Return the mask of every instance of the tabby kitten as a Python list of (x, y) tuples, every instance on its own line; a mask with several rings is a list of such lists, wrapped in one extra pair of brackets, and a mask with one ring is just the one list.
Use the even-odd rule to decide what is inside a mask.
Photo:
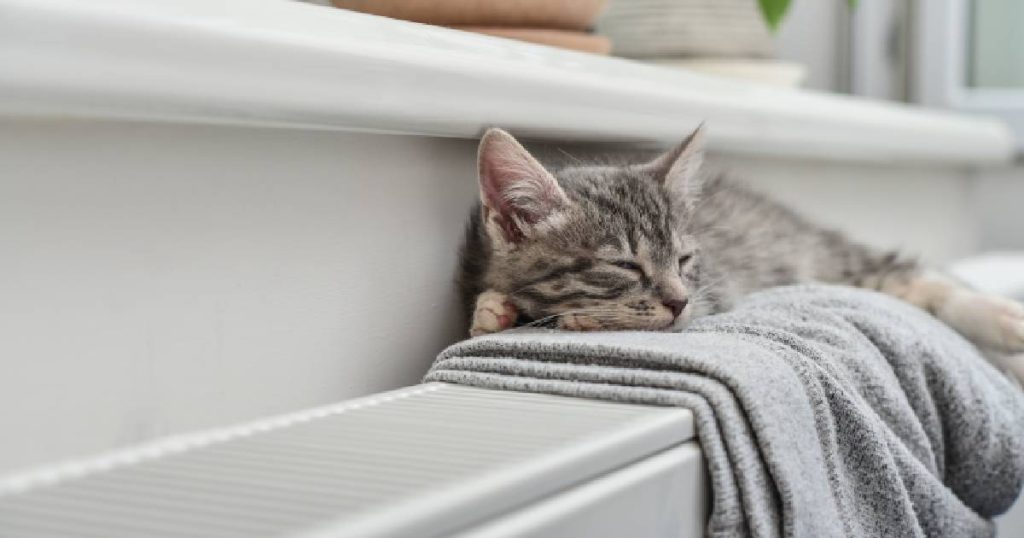
[(574, 166), (550, 173), (509, 134), (493, 128), (484, 135), (479, 148), (480, 207), (471, 214), (462, 254), (460, 284), (474, 336), (528, 323), (570, 330), (677, 330), (695, 317), (725, 311), (741, 296), (766, 287), (814, 281), (865, 287), (892, 295), (927, 310), (981, 346), (1010, 351), (1024, 349), (1024, 307), (1012, 301), (975, 292), (892, 252), (881, 252), (851, 241), (839, 233), (818, 227), (787, 208), (722, 177), (702, 174), (703, 138), (700, 128), (679, 146), (650, 162), (620, 166)]

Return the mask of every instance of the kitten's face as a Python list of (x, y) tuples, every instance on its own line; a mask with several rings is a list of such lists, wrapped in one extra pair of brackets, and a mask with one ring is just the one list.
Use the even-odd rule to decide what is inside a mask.
[(652, 163), (619, 167), (574, 167), (550, 175), (507, 134), (489, 135), (481, 144), (481, 183), (484, 203), (482, 215), (491, 241), (491, 259), (485, 279), (487, 286), (508, 295), (522, 315), (520, 320), (572, 330), (666, 330), (681, 326), (692, 316), (691, 300), (699, 278), (700, 262), (696, 243), (685, 234), (688, 203), (685, 183), (696, 166), (693, 144), (683, 146)]

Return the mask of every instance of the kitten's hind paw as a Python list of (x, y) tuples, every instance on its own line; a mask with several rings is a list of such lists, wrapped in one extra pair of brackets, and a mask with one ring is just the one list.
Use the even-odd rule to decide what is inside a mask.
[(1024, 306), (1019, 303), (1011, 301), (1007, 301), (1008, 305), (1003, 310), (1000, 317), (1000, 322), (1003, 344), (1003, 349), (1014, 352), (1020, 352), (1024, 351)]
[(978, 293), (961, 289), (950, 296), (939, 315), (977, 344), (987, 347), (1009, 352), (1017, 352), (1024, 351), (1024, 306), (1020, 303), (1006, 298)]
[(478, 336), (502, 331), (514, 326), (518, 313), (517, 309), (508, 299), (507, 295), (491, 290), (486, 290), (478, 296), (470, 330), (470, 336)]

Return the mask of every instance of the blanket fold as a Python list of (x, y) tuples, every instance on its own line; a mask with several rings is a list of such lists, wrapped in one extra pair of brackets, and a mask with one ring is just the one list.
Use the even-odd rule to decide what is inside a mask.
[(917, 308), (880, 294), (843, 287), (812, 285), (778, 288), (751, 295), (729, 313), (698, 319), (683, 333), (622, 332), (616, 333), (572, 333), (535, 329), (515, 330), (461, 342), (442, 352), (425, 379), (494, 388), (689, 408), (694, 414), (698, 436), (706, 456), (712, 484), (712, 511), (708, 525), (709, 536), (851, 536), (991, 536), (995, 531), (990, 519), (1011, 507), (1024, 482), (1024, 395), (955, 332)]

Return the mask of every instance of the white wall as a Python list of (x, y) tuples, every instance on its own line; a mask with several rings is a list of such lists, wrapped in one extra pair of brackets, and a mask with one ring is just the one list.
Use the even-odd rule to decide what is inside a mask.
[(942, 265), (976, 250), (978, 246), (976, 217), (968, 201), (972, 185), (968, 171), (952, 168), (902, 167), (856, 164), (830, 161), (804, 162), (741, 158), (729, 158), (722, 164), (724, 169), (746, 179), (756, 187), (797, 208), (817, 222), (847, 231), (855, 239), (884, 248), (896, 248), (934, 265)]
[(972, 185), (971, 196), (972, 210), (977, 219), (979, 247), (984, 250), (1011, 250), (1024, 251), (1024, 184), (1024, 164), (1002, 169), (990, 170), (980, 173)]
[(281, 130), (135, 124), (11, 121), (0, 120), (0, 461), (0, 474), (15, 468), (105, 449), (169, 433), (206, 427), (322, 404), (417, 382), (438, 350), (460, 335), (452, 286), (455, 252), (469, 204), (476, 195), (473, 141)]

